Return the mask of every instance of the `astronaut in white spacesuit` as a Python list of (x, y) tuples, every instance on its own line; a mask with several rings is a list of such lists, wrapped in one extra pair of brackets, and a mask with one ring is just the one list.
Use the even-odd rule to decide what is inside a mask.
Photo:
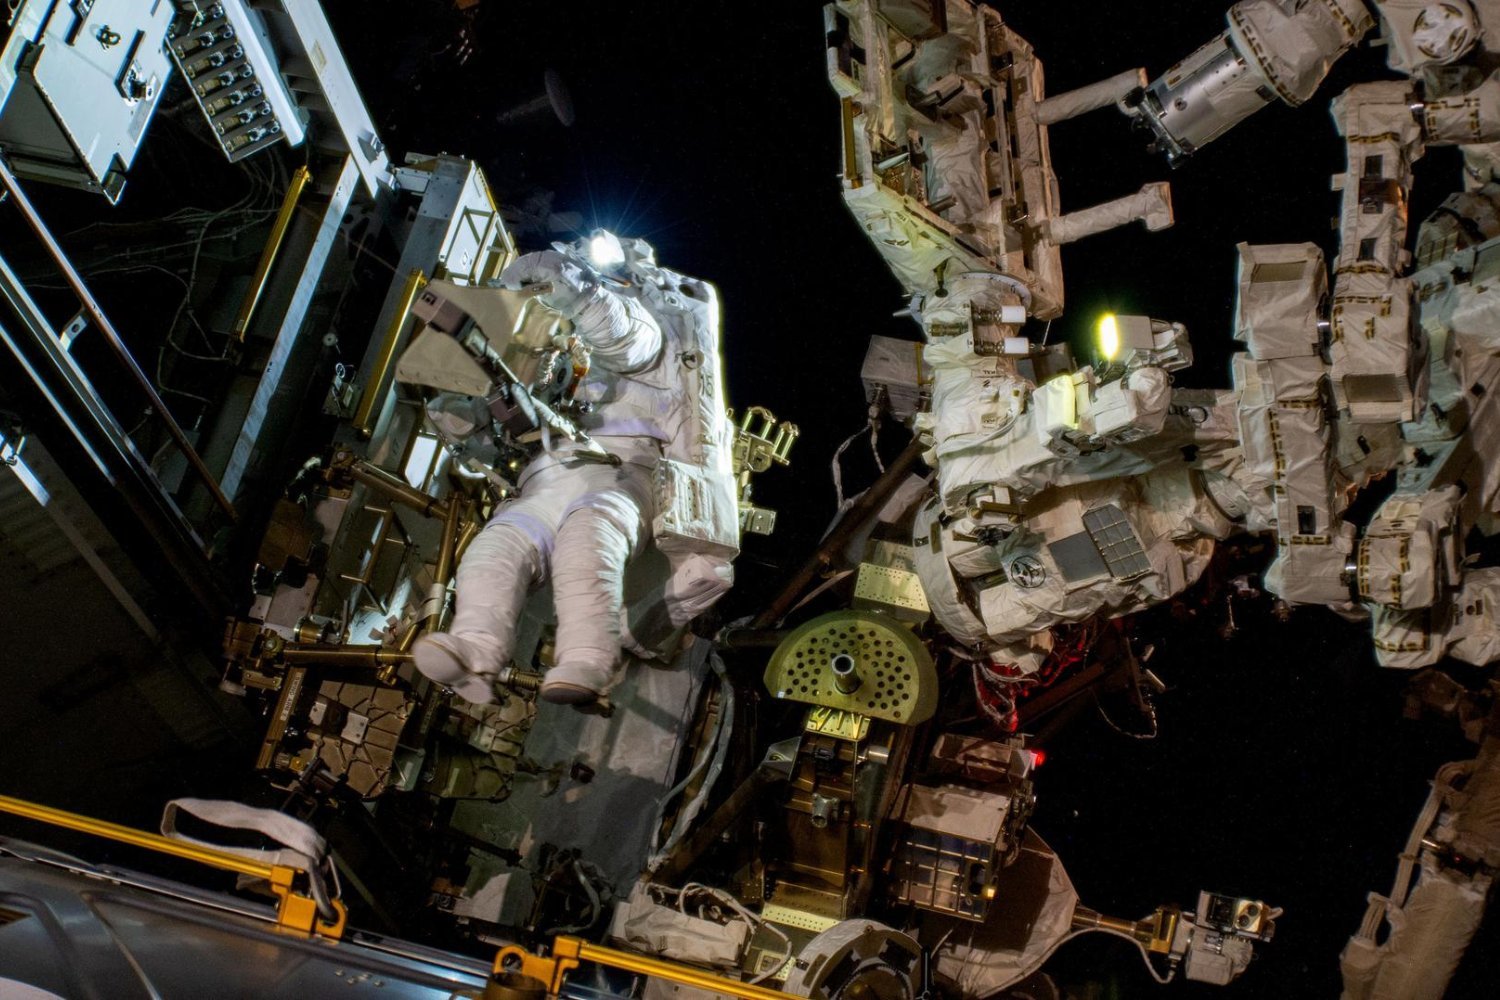
[[(456, 611), (449, 632), (422, 637), (413, 649), (419, 671), (474, 703), (493, 702), (495, 677), (510, 663), (519, 620), (531, 592), (550, 580), (558, 620), (554, 662), (539, 690), (543, 700), (572, 704), (594, 703), (610, 686), (622, 665), (622, 605), (626, 565), (654, 541), (670, 565), (660, 599), (671, 626), (683, 625), (728, 589), (738, 530), (725, 415), (717, 371), (717, 303), (711, 286), (656, 267), (649, 246), (639, 241), (614, 242), (606, 263), (621, 272), (615, 280), (573, 255), (555, 250), (525, 255), (504, 270), (499, 284), (512, 289), (550, 286), (537, 300), (573, 323), (573, 333), (588, 350), (589, 366), (575, 396), (584, 406), (575, 418), (593, 445), (553, 436), (546, 450), (527, 465), (520, 480), (520, 497), (505, 504), (469, 548), (456, 573)], [(705, 532), (672, 516), (675, 496), (682, 492), (712, 496), (717, 502), (692, 505), (721, 515)], [(631, 635), (625, 645), (644, 653)]]

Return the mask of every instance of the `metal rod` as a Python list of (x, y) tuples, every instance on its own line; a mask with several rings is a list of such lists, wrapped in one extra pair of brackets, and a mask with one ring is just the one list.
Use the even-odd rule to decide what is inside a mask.
[(349, 466), (349, 475), (357, 481), (383, 495), (391, 501), (403, 504), (424, 516), (447, 518), (444, 503), (429, 494), (417, 489), (388, 471), (362, 460), (355, 460)]
[(714, 973), (655, 958), (596, 945), (570, 938), (557, 938), (554, 943), (553, 953), (562, 957), (575, 957), (580, 961), (586, 961), (642, 975), (646, 975), (744, 1000), (788, 1000), (792, 994), (736, 980)]
[(113, 351), (147, 398), (151, 407), (166, 426), (170, 436), (187, 459), (210, 492), (215, 502), (233, 522), (239, 520), (235, 509), (204, 462), (162, 401), (150, 379), (135, 361), (128, 348), (115, 330), (26, 195), (5, 158), (0, 154), (0, 181), (36, 236), (45, 246), (82, 305)]
[(792, 577), (773, 601), (751, 622), (751, 628), (759, 629), (774, 626), (790, 611), (806, 586), (814, 579), (830, 567), (849, 541), (871, 517), (877, 515), (885, 503), (905, 480), (925, 450), (919, 439), (913, 439), (886, 471), (853, 505), (826, 537), (815, 552)]
[(353, 426), (360, 437), (367, 439), (372, 436), (375, 422), (378, 418), (377, 401), (384, 398), (386, 377), (394, 364), (396, 352), (400, 344), (400, 336), (416, 297), (428, 279), (422, 269), (414, 268), (409, 274), (402, 291), (399, 305), (386, 332), (378, 358), (372, 370), (353, 421)]
[(1076, 907), (1071, 922), (1073, 928), (1090, 930), (1099, 929), (1108, 930), (1124, 934), (1148, 944), (1152, 937), (1150, 922), (1111, 916), (1083, 907)]
[(298, 664), (329, 666), (354, 666), (376, 668), (401, 665), (411, 659), (410, 653), (382, 646), (355, 646), (287, 645), (282, 652), (282, 660), (289, 665)]
[(670, 853), (649, 877), (652, 882), (659, 885), (672, 885), (688, 872), (701, 855), (728, 830), (740, 816), (771, 784), (785, 779), (785, 775), (761, 765), (751, 772), (719, 807), (689, 833)]
[(1056, 684), (1018, 706), (1019, 721), (1023, 724), (1029, 724), (1078, 695), (1083, 693), (1097, 682), (1102, 680), (1112, 667), (1106, 662), (1096, 662), (1068, 679)]
[[(460, 516), (468, 510), (459, 494), (455, 492), (449, 496), (434, 581), (434, 591), (441, 587), (445, 592), (453, 572), (453, 567), (460, 529)], [(436, 607), (429, 615), (426, 621), (426, 629), (429, 633), (439, 631), (445, 598), (439, 599), (435, 595)]]
[(0, 298), (13, 310), (22, 325), (14, 335), (0, 320), (0, 356), (8, 349), (11, 356), (0, 369), (11, 390), (36, 401), (41, 421), (57, 421), (59, 456), (81, 487), (123, 502), (110, 505), (105, 519), (143, 568), (156, 570), (169, 566), (177, 582), (210, 617), (222, 617), (230, 603), (205, 555), (203, 543), (123, 428), (119, 426), (71, 355), (66, 352), (6, 261), (0, 253)]
[(719, 649), (733, 651), (763, 649), (775, 649), (791, 633), (791, 629), (761, 629), (738, 627), (731, 627), (723, 629), (715, 638), (715, 642)]
[(208, 865), (217, 868), (270, 881), (279, 867), (208, 847), (171, 839), (166, 837), (6, 796), (0, 796), (0, 811), (50, 825), (91, 835)]
[(277, 217), (274, 223), (233, 326), (232, 332), (235, 340), (242, 343), (245, 339), (253, 313), (265, 289), (270, 273), (294, 218), (300, 197), (311, 176), (307, 165), (299, 166), (292, 176)]
[(482, 530), (483, 525), (478, 520), (469, 520), (464, 525), (455, 547), (455, 559), (461, 561), (469, 546)]

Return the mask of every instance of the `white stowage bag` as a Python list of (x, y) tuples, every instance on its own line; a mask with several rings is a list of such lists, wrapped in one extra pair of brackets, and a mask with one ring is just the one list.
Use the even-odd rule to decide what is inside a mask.
[(1500, 568), (1491, 567), (1467, 572), (1464, 577), (1462, 587), (1454, 598), (1455, 616), (1447, 634), (1450, 643), (1449, 654), (1468, 663), (1483, 666), (1500, 660)]
[[(934, 976), (965, 1000), (988, 997), (1034, 973), (1070, 937), (1071, 921), (1079, 897), (1055, 852), (1031, 829), (1027, 829), (1018, 859), (1001, 874), (998, 896), (1006, 902), (994, 907), (991, 918), (983, 925), (953, 920), (953, 933), (942, 934), (942, 945), (933, 953)], [(1027, 921), (1024, 942), (1016, 943), (1016, 911), (1025, 906)]]
[(1422, 129), (1429, 145), (1466, 145), (1497, 141), (1500, 137), (1500, 78), (1492, 75), (1472, 90), (1449, 97), (1433, 97), (1422, 110)]
[(976, 486), (994, 482), (995, 453), (1020, 447), (1028, 452), (1014, 461), (1036, 464), (1052, 459), (1052, 453), (1031, 441), (1031, 436), (1009, 433), (1020, 419), (1031, 385), (1014, 374), (999, 358), (975, 356), (968, 348), (963, 337), (956, 336), (928, 343), (923, 353), (923, 361), (932, 366), (932, 403), (930, 411), (916, 415), (915, 430), (932, 438), (940, 492), (945, 499), (959, 497)]
[(1376, 946), (1371, 942), (1352, 940), (1342, 956), (1345, 988), (1341, 1000), (1442, 1000), (1452, 977), (1485, 912), (1486, 894), (1470, 884), (1457, 882), (1425, 867), (1405, 905), (1387, 915), (1393, 929), (1385, 945)]
[(645, 883), (637, 883), (626, 900), (618, 904), (610, 924), (610, 938), (639, 952), (672, 960), (729, 969), (736, 967), (750, 936), (751, 924), (743, 918), (721, 923), (691, 915), (676, 908), (654, 901)]
[(1252, 357), (1259, 361), (1314, 356), (1317, 352), (1319, 338), (1318, 325), (1327, 291), (1327, 274), (1322, 251), (1312, 243), (1263, 245), (1240, 243), (1238, 247), (1238, 292), (1235, 309), (1235, 339), (1245, 343)]
[(1458, 584), (1461, 570), (1458, 510), (1461, 499), (1459, 486), (1452, 485), (1415, 496), (1399, 493), (1386, 500), (1377, 511), (1356, 550), (1356, 578), (1361, 598), (1396, 608), (1416, 609), (1430, 607), (1447, 591)]

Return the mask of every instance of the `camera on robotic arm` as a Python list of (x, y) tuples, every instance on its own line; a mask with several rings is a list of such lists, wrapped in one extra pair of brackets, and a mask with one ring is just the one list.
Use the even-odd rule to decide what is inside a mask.
[(1098, 346), (1101, 363), (1098, 375), (1100, 384), (1124, 377), (1134, 370), (1150, 366), (1170, 372), (1189, 367), (1194, 359), (1186, 328), (1181, 325), (1143, 316), (1105, 314), (1098, 323)]

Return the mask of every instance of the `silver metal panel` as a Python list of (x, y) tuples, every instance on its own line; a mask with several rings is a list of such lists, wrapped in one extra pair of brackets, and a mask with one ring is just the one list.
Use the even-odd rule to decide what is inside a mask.
[[(494, 214), (494, 208), (481, 172), (473, 162), (459, 157), (441, 156), (432, 159), (415, 220), (409, 230), (388, 292), (377, 317), (369, 345), (356, 378), (357, 385), (368, 387), (377, 367), (385, 336), (401, 304), (404, 279), (417, 268), (431, 277), (453, 257), (449, 270), (463, 272), (459, 265), (466, 254), (484, 255), (472, 242), (473, 218), (480, 214)], [(392, 364), (384, 385), (373, 388), (386, 394), (379, 407), (372, 440), (380, 443), (389, 424), (395, 394), (389, 391), (395, 368)], [(480, 227), (492, 241), (499, 235), (494, 227)], [(406, 347), (404, 340), (397, 345), (396, 356)], [(375, 454), (369, 455), (375, 462), (381, 459)]]
[(230, 161), (242, 159), (282, 141), (296, 147), (305, 138), (304, 116), (279, 73), (263, 19), (242, 0), (217, 0), (213, 4), (188, 6), (174, 22), (170, 52), (187, 79), (217, 141)]
[(323, 213), (314, 241), (283, 317), (269, 357), (262, 373), (247, 414), (220, 482), (223, 492), (232, 498), (238, 493), (244, 477), (253, 460), (286, 363), (300, 340), (308, 308), (319, 283), (360, 176), (355, 159), (349, 156), (345, 161), (329, 201)]
[[(265, 5), (268, 14), (279, 5), (284, 12), (285, 22), (295, 34), (296, 50), (305, 57), (287, 61), (284, 70), (315, 83), (346, 149), (358, 165), (359, 172), (371, 197), (377, 195), (381, 187), (391, 186), (391, 164), (320, 3), (315, 0), (280, 0)], [(326, 144), (326, 138), (314, 133), (314, 140)], [(268, 23), (274, 33), (279, 23), (272, 21)]]
[(164, 45), (173, 7), (167, 0), (94, 0), (93, 4), (28, 0), (17, 19), (15, 29), (0, 57), (0, 102), (0, 140), (20, 174), (96, 190), (115, 201), (173, 68)]
[(150, 618), (99, 553), (113, 542), (37, 441), (32, 438), (23, 453), (4, 463), (0, 473), (0, 533), (43, 573), (82, 557), (120, 606), (151, 641), (160, 637)]

